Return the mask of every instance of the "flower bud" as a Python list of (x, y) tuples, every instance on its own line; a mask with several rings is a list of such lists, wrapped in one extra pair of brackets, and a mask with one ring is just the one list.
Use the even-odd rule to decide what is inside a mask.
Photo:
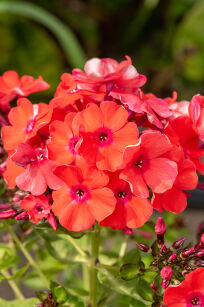
[(172, 268), (167, 266), (165, 266), (165, 268), (164, 266), (160, 272), (160, 274), (163, 280), (171, 280), (173, 273)]
[(16, 216), (15, 219), (16, 220), (25, 220), (29, 219), (29, 217), (27, 213), (28, 212), (22, 212)]
[(6, 210), (10, 209), (11, 205), (12, 204), (6, 203), (4, 204), (0, 204), (0, 210)]
[(181, 254), (183, 257), (187, 257), (195, 252), (194, 248), (186, 248), (188, 249), (184, 249)]
[(169, 280), (162, 280), (162, 288), (165, 289), (167, 288), (170, 282)]
[(52, 212), (51, 211), (47, 217), (47, 220), (48, 222), (54, 230), (57, 230), (57, 223), (56, 218)]
[(204, 183), (198, 183), (197, 188), (198, 189), (204, 190)]
[(204, 260), (197, 260), (193, 263), (197, 266), (200, 267), (204, 267)]
[(19, 195), (17, 194), (14, 195), (12, 200), (14, 201), (12, 202), (19, 202), (21, 200)]
[(158, 293), (158, 291), (154, 283), (151, 283), (150, 286), (153, 291), (157, 293)]
[(176, 263), (177, 258), (177, 254), (176, 253), (172, 253), (170, 257), (169, 256), (169, 261), (174, 263), (175, 261)]
[(151, 264), (152, 265), (157, 266), (158, 264), (158, 260), (154, 260)]
[(160, 247), (160, 252), (162, 253), (166, 253), (167, 252), (167, 248), (163, 243)]
[(136, 243), (137, 247), (142, 251), (144, 252), (148, 252), (150, 248), (149, 247), (148, 245), (140, 243)]
[(203, 246), (204, 244), (204, 232), (201, 236), (200, 241)]
[(174, 249), (178, 249), (183, 246), (185, 240), (184, 236), (183, 238), (181, 238), (173, 243), (173, 245), (172, 245)]
[(197, 251), (202, 248), (202, 245), (204, 245), (200, 242), (198, 242), (194, 247), (195, 251)]
[(194, 257), (204, 257), (204, 250), (201, 250), (197, 251), (194, 255)]
[(12, 209), (10, 210), (0, 212), (0, 219), (7, 219), (15, 217), (17, 213), (15, 210)]
[(166, 229), (164, 221), (162, 218), (163, 217), (159, 217), (156, 222), (155, 229), (155, 233), (158, 235), (162, 235), (162, 236), (166, 233)]
[(122, 229), (123, 233), (127, 234), (128, 235), (132, 235), (133, 233), (132, 229), (127, 227), (126, 227)]

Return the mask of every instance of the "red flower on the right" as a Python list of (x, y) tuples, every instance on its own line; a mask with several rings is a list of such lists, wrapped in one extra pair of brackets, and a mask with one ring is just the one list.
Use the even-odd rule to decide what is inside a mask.
[(183, 282), (177, 286), (170, 286), (165, 290), (164, 295), (164, 304), (168, 306), (169, 307), (193, 307), (195, 306), (200, 307), (204, 307), (204, 268), (199, 268), (188, 274)]

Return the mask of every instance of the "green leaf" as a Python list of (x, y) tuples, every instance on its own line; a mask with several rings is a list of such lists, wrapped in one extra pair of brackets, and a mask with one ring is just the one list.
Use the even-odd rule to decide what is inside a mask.
[(29, 266), (29, 264), (27, 264), (21, 268), (16, 272), (15, 273), (10, 279), (14, 280), (15, 279), (21, 278), (26, 272)]
[(64, 287), (63, 287), (60, 285), (53, 281), (51, 281), (50, 284), (50, 289), (53, 295), (56, 299), (58, 303), (62, 304), (66, 302), (68, 299), (68, 294)]
[(149, 283), (144, 280), (145, 279), (139, 278), (138, 278), (136, 282), (136, 290), (139, 295), (144, 299), (148, 301), (153, 301), (153, 298), (154, 292), (150, 287)]
[(129, 263), (130, 264), (124, 264), (120, 269), (120, 277), (124, 280), (130, 280), (136, 278), (138, 273), (139, 273), (139, 269), (138, 265)]
[(70, 29), (66, 26), (56, 17), (47, 11), (42, 8), (37, 6), (34, 4), (20, 1), (16, 2), (12, 2), (12, 4), (8, 1), (2, 1), (0, 4), (0, 12), (7, 12), (16, 14), (22, 16), (31, 18), (35, 21), (38, 22), (49, 29), (54, 35), (58, 40), (62, 47), (68, 60), (74, 68), (76, 66), (82, 68), (86, 60), (86, 57), (81, 46), (80, 45), (77, 39)]
[(23, 307), (35, 307), (36, 304), (39, 303), (39, 300), (35, 298), (29, 298), (31, 299), (26, 299), (22, 301), (20, 300), (8, 301), (1, 299), (0, 300), (0, 307), (20, 307), (18, 306)]
[(0, 261), (0, 269), (2, 269), (9, 268), (9, 267), (14, 265), (18, 263), (19, 263), (20, 259), (20, 257), (15, 255), (14, 254), (13, 250), (6, 250), (4, 254)]

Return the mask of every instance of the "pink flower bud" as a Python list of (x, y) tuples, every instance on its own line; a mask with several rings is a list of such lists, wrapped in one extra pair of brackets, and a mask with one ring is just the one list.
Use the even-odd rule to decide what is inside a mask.
[(28, 212), (23, 212), (19, 214), (14, 218), (17, 220), (25, 220), (29, 219), (29, 217), (27, 213)]
[(21, 200), (19, 195), (17, 194), (14, 195), (12, 200), (14, 201), (12, 202), (19, 202)]
[(168, 280), (162, 280), (162, 288), (165, 289), (169, 286), (170, 281)]
[(0, 219), (7, 219), (15, 217), (17, 213), (16, 211), (11, 209), (11, 210), (4, 211), (0, 212)]
[(197, 188), (198, 189), (204, 190), (204, 183), (198, 183)]
[(10, 209), (11, 205), (12, 204), (6, 203), (4, 204), (0, 204), (0, 210), (6, 210)]
[(122, 229), (123, 233), (127, 234), (128, 235), (132, 235), (133, 233), (132, 229), (127, 227), (126, 227)]
[(137, 247), (142, 251), (144, 252), (148, 252), (150, 248), (149, 247), (148, 245), (140, 243), (136, 243)]
[(174, 249), (178, 249), (183, 246), (185, 240), (184, 236), (183, 238), (181, 238), (173, 243), (173, 245), (172, 245)]
[(167, 252), (167, 248), (163, 243), (160, 247), (161, 254), (162, 253), (166, 253)]
[(194, 247), (195, 251), (197, 251), (202, 248), (203, 244), (200, 242), (198, 242)]
[(204, 260), (197, 260), (193, 263), (197, 266), (200, 267), (204, 267)]
[(166, 233), (166, 229), (164, 221), (162, 218), (163, 217), (159, 217), (156, 222), (155, 229), (155, 233), (158, 235), (164, 235)]
[(151, 264), (155, 266), (159, 265), (158, 264), (158, 260), (154, 260)]
[(204, 244), (204, 232), (201, 236), (200, 241), (202, 244), (203, 246)]
[(200, 250), (194, 254), (194, 257), (204, 257), (204, 250)]
[(153, 283), (151, 284), (150, 285), (150, 286), (154, 292), (158, 293), (158, 291), (154, 283)]
[(176, 253), (172, 253), (170, 257), (169, 256), (169, 261), (174, 263), (175, 261), (176, 263), (177, 258), (177, 254)]
[(57, 223), (56, 218), (52, 212), (51, 211), (47, 217), (47, 220), (48, 222), (54, 230), (57, 230)]
[(195, 252), (194, 248), (186, 248), (188, 249), (184, 249), (181, 254), (182, 254), (183, 257), (187, 257)]
[(167, 266), (165, 266), (165, 268), (164, 266), (160, 272), (160, 276), (161, 274), (162, 279), (167, 280), (171, 280), (173, 273), (172, 268)]

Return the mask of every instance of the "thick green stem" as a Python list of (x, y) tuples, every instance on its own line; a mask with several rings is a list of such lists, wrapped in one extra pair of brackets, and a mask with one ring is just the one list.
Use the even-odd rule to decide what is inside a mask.
[(95, 230), (92, 234), (91, 249), (90, 270), (90, 306), (92, 307), (96, 307), (97, 305), (97, 293), (98, 283), (97, 274), (97, 270), (95, 266), (98, 260), (98, 256), (100, 240), (100, 228), (98, 224), (95, 224)]
[[(87, 263), (88, 262), (84, 263), (83, 262), (82, 267), (83, 280), (84, 288), (85, 290), (89, 291), (89, 268), (87, 264)], [(83, 236), (82, 241), (82, 245), (84, 250), (88, 250), (88, 238), (89, 238), (88, 234), (87, 234)]]
[(6, 227), (11, 236), (13, 240), (18, 246), (20, 250), (21, 250), (25, 257), (33, 268), (35, 269), (38, 274), (44, 282), (48, 288), (50, 283), (49, 281), (41, 270), (40, 268), (32, 257), (23, 244), (16, 235), (12, 228), (9, 224), (5, 222)]
[(22, 300), (24, 300), (24, 297), (22, 293), (17, 285), (14, 280), (10, 280), (11, 276), (7, 270), (6, 269), (2, 269), (1, 272), (2, 274), (7, 280), (15, 295), (17, 299)]

